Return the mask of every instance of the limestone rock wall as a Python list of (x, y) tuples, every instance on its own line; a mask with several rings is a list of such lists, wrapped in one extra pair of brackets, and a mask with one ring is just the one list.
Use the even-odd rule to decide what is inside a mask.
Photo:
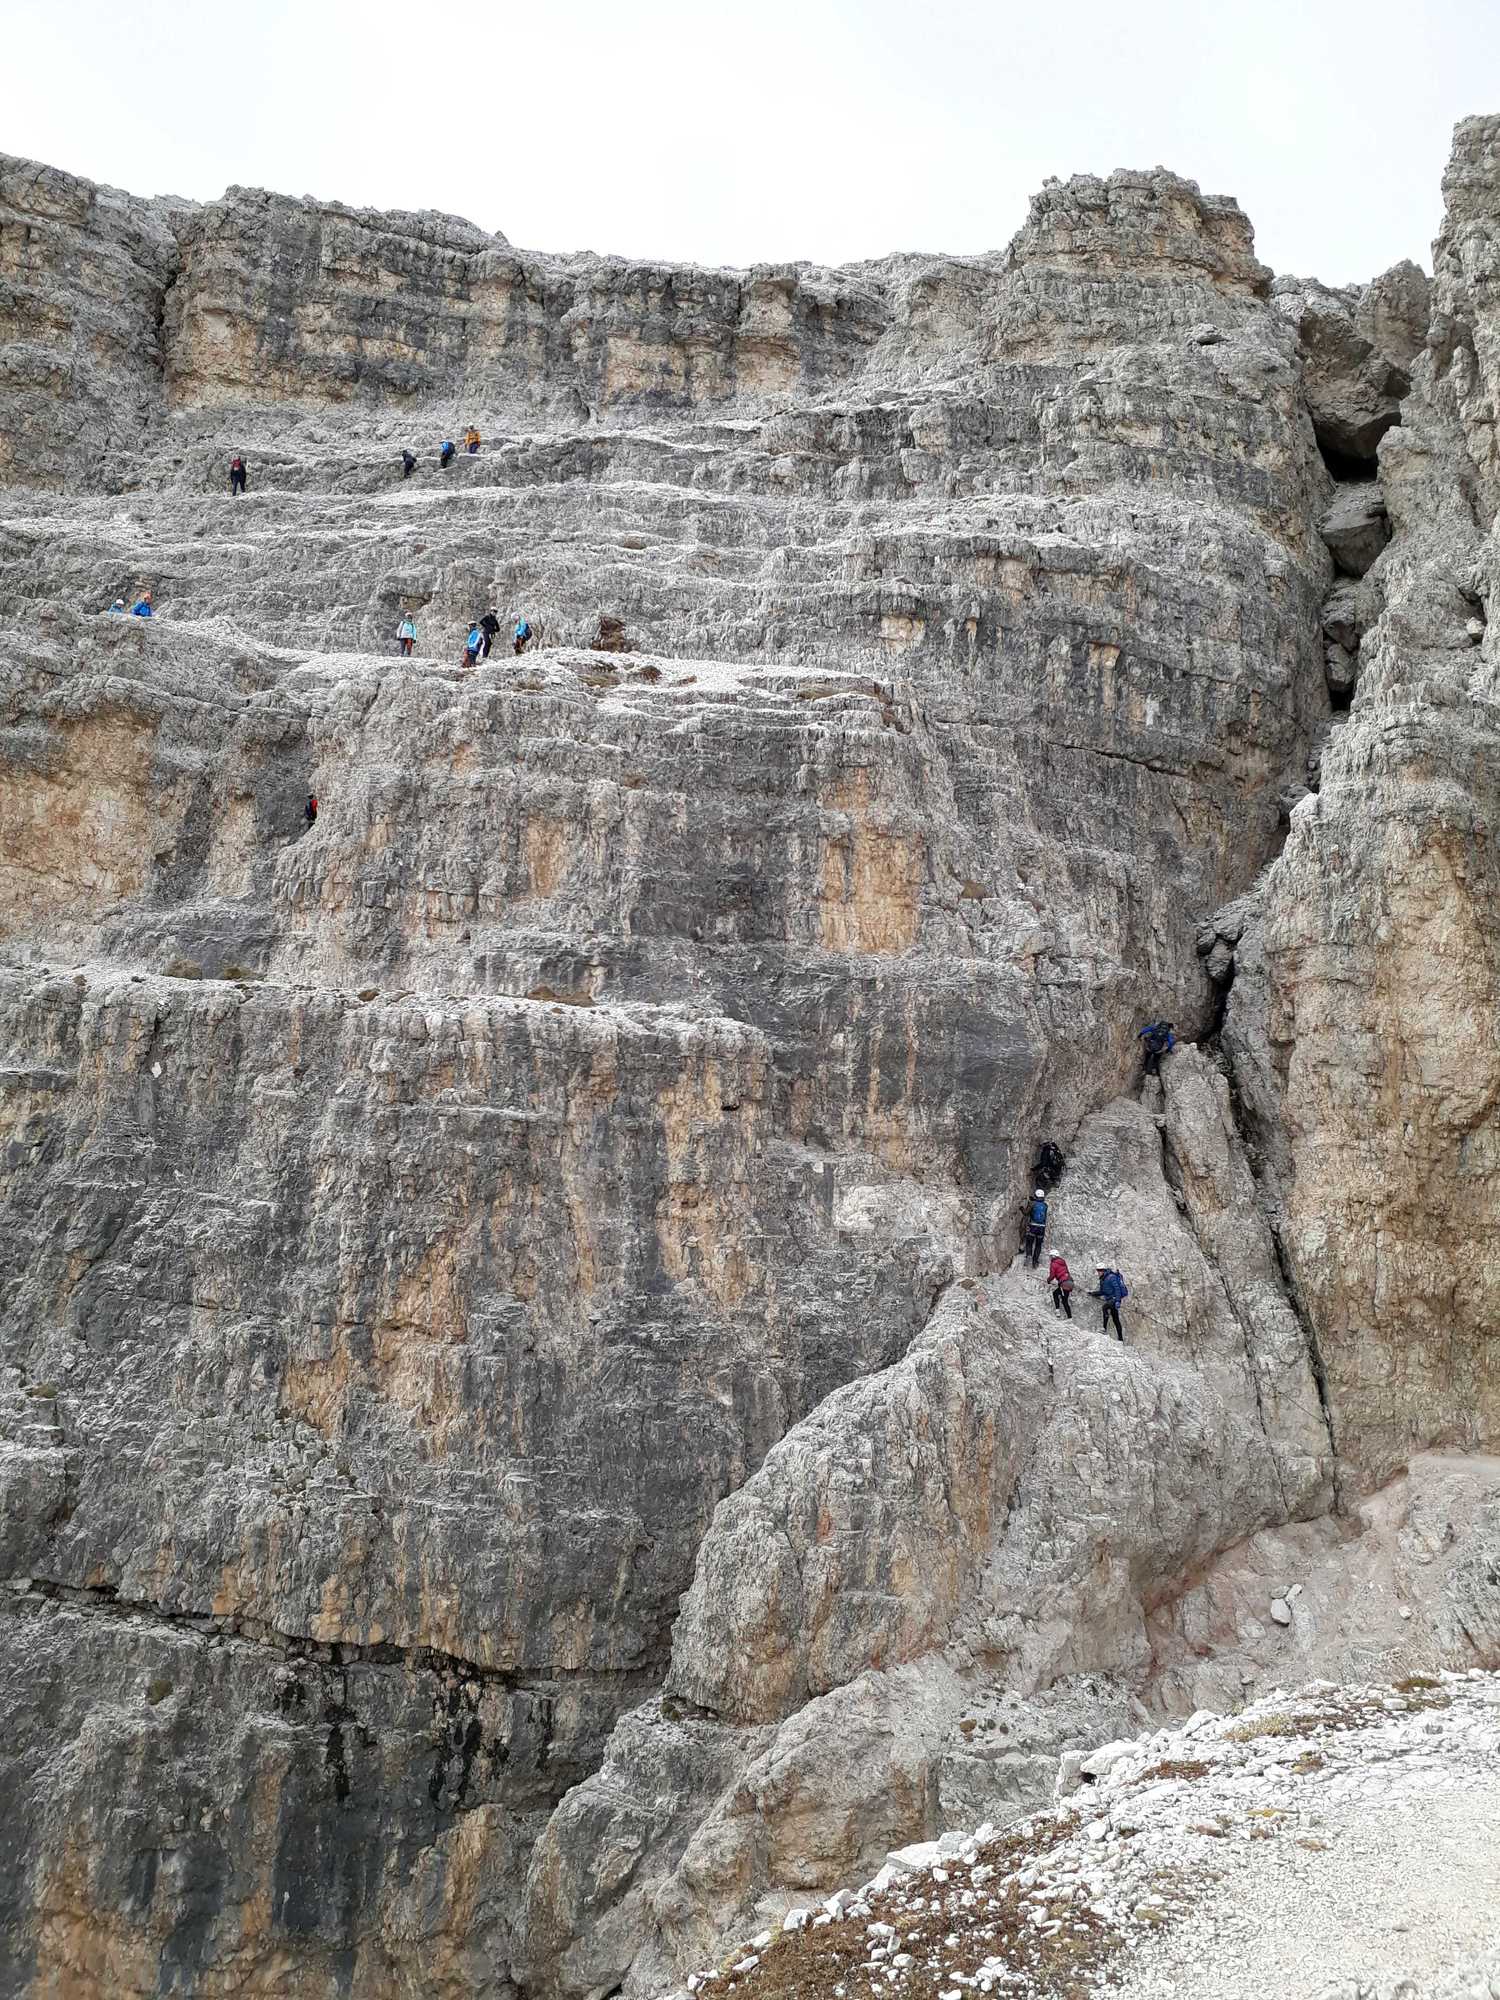
[(1500, 962), (1496, 736), (1497, 650), (1491, 615), (1499, 569), (1492, 417), (1500, 381), (1495, 277), (1500, 270), (1500, 125), (1491, 117), (1460, 125), (1445, 189), (1449, 217), (1435, 257), (1434, 334), (1414, 367), (1412, 392), (1380, 447), (1380, 481), (1394, 536), (1367, 579), (1370, 621), (1358, 642), (1358, 698), (1322, 756), (1320, 792), (1296, 808), (1286, 849), (1268, 876), (1265, 928), (1269, 1037), (1290, 1149), (1286, 1244), (1319, 1341), (1342, 1450), (1362, 1480), (1384, 1480), (1427, 1445), (1493, 1450), (1500, 1435), (1500, 1209), (1497, 1205)]
[(887, 287), (878, 279), (795, 266), (723, 274), (583, 256), (564, 260), (514, 252), (505, 239), (441, 215), (380, 214), (232, 188), (221, 201), (196, 212), (182, 232), (182, 264), (167, 307), (167, 381), (174, 405), (360, 402), (401, 406), (420, 398), (451, 397), (488, 411), (507, 401), (575, 417), (622, 407), (673, 412), (819, 387), (852, 373), (889, 318)]
[(8, 485), (31, 483), (82, 488), (114, 477), (162, 406), (165, 357), (160, 328), (166, 294), (179, 265), (175, 225), (185, 205), (138, 200), (33, 162), (0, 154), (0, 479)]
[[(1482, 1584), (1495, 1519), (1464, 1468), (1396, 1504), (1412, 1452), (1489, 1444), (1485, 1286), (1442, 1284), (1465, 1201), (1494, 1229), (1483, 1030), (1448, 1031), (1489, 989), (1485, 690), (1488, 124), (1460, 130), (1429, 336), (1420, 273), (1311, 307), (1258, 264), (1241, 211), (1162, 171), (1049, 185), (1005, 256), (714, 273), (536, 256), (463, 223), (234, 190), (208, 207), (137, 203), (22, 163), (6, 166), (3, 244), (26, 268), (18, 339), (71, 358), (2, 385), (14, 443), (0, 500), (0, 1392), (8, 1816), (0, 1986), (23, 1993), (648, 1993), (671, 1983), (724, 1933), (940, 1824), (1026, 1810), (1077, 1738), (1275, 1674), (1258, 1579), (1300, 1563), (1299, 1669), (1344, 1671), (1339, 1576), (1380, 1576), (1392, 1518), (1450, 1551), (1393, 1661), (1492, 1649)], [(1051, 1235), (1086, 1285), (1096, 1258), (1128, 1270), (1127, 1349), (1057, 1319), (1013, 1252), (1040, 1137), (1067, 1148)], [(1382, 486), (1349, 496), (1327, 416), (1375, 399)], [(461, 634), (487, 604), (538, 628), (534, 650), (458, 673)], [(1146, 1095), (1133, 1094), (1139, 1022), (1167, 1011), (1189, 1042)], [(435, 442), (473, 419), (487, 448), (439, 471)], [(1435, 1239), (1412, 1160), (1449, 1194), (1454, 1230)], [(1359, 578), (1336, 518), (1354, 506), (1371, 543)], [(151, 624), (104, 612), (149, 586)], [(224, 491), (229, 451), (250, 459), (249, 494)]]

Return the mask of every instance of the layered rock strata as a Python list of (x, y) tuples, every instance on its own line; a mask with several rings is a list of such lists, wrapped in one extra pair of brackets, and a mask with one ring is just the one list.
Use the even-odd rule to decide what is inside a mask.
[[(1495, 121), (1460, 127), (1432, 296), (1408, 266), (1349, 297), (1270, 278), (1239, 209), (1161, 171), (1049, 186), (1004, 256), (714, 273), (536, 256), (448, 217), (381, 215), (233, 189), (217, 204), (142, 203), (22, 162), (5, 163), (7, 486), (0, 509), (3, 1334), (8, 1844), (0, 1985), (33, 1994), (649, 1992), (703, 1959), (720, 1932), (927, 1832), (1033, 1805), (1069, 1744), (1273, 1679), (1290, 1644), (1304, 1673), (1493, 1656), (1494, 1312), (1492, 682)], [(1054, 1316), (1012, 1233), (1039, 1137), (1066, 1148), (1052, 1231), (1079, 1276), (1109, 1258), (1130, 1275), (1127, 1349)], [(457, 673), (462, 630), (488, 602), (535, 625), (539, 647)], [(1168, 1012), (1188, 1042), (1144, 1098), (1132, 1093), (1139, 1022)], [(1358, 1575), (1392, 1607), (1355, 1651), (1339, 1608)], [(487, 448), (439, 470), (436, 440), (473, 420)], [(1371, 546), (1336, 526), (1361, 506), (1379, 445)], [(152, 623), (98, 615), (150, 586)], [(250, 460), (248, 495), (223, 490), (230, 450)], [(402, 612), (418, 620), (417, 657), (392, 657)], [(1259, 1600), (1305, 1579), (1284, 1625)]]

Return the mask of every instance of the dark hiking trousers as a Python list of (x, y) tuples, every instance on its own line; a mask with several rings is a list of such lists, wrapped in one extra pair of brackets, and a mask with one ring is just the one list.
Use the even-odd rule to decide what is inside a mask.
[(230, 478), (230, 489), (232, 495), (244, 492), (246, 484), (246, 474), (242, 471), (231, 471)]
[(1044, 1229), (1028, 1225), (1024, 1248), (1029, 1257), (1031, 1266), (1035, 1268), (1039, 1263), (1045, 1233)]
[(1070, 1297), (1068, 1293), (1062, 1290), (1061, 1286), (1054, 1285), (1052, 1292), (1052, 1300), (1055, 1310), (1061, 1310), (1070, 1321), (1072, 1317)]
[(1101, 1331), (1107, 1333), (1112, 1318), (1117, 1338), (1123, 1343), (1123, 1331), (1117, 1302), (1110, 1300), (1102, 1300)]

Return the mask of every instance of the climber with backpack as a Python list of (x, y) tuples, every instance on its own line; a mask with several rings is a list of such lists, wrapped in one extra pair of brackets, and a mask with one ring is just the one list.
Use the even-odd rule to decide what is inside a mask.
[(1064, 1161), (1061, 1151), (1053, 1142), (1047, 1141), (1040, 1145), (1037, 1159), (1033, 1169), (1033, 1178), (1044, 1188), (1049, 1188), (1055, 1184), (1062, 1172)]
[(1048, 1219), (1048, 1206), (1043, 1190), (1038, 1186), (1028, 1207), (1023, 1244), (1023, 1252), (1029, 1255), (1031, 1265), (1034, 1269), (1039, 1262)]
[(491, 607), (478, 622), (483, 638), (482, 650), (480, 656), (481, 660), (488, 659), (492, 643), (500, 628), (500, 622), (495, 611)]
[(318, 817), (318, 801), (314, 794), (308, 793), (303, 811), (303, 818), (307, 826), (311, 827)]
[(417, 634), (414, 619), (408, 611), (401, 619), (398, 625), (396, 636), (402, 657), (410, 657)]
[(440, 466), (445, 469), (450, 465), (456, 453), (456, 446), (450, 438), (443, 442), (440, 449)]
[(526, 619), (522, 617), (515, 626), (513, 651), (516, 656), (520, 656), (532, 637), (532, 629)]
[(465, 431), (464, 442), (466, 452), (470, 455), (476, 455), (481, 447), (481, 436), (478, 428), (472, 425)]
[(465, 670), (473, 669), (482, 649), (484, 636), (479, 625), (475, 623), (470, 629), (466, 639), (462, 664)]
[(246, 491), (247, 469), (242, 456), (237, 455), (231, 459), (229, 470), (231, 496), (242, 494)]
[(1060, 1255), (1053, 1254), (1049, 1262), (1048, 1283), (1051, 1288), (1051, 1297), (1054, 1311), (1060, 1311), (1071, 1321), (1072, 1316), (1070, 1298), (1074, 1285), (1067, 1263)]
[(415, 469), (417, 464), (417, 460), (414, 454), (408, 449), (403, 448), (401, 455), (403, 478), (408, 478)]
[(1112, 1267), (1100, 1265), (1096, 1267), (1099, 1286), (1088, 1295), (1101, 1300), (1101, 1332), (1107, 1333), (1112, 1318), (1117, 1337), (1123, 1345), (1124, 1338), (1119, 1308), (1130, 1293), (1120, 1272)]
[(1167, 1021), (1154, 1021), (1141, 1030), (1139, 1037), (1145, 1044), (1145, 1056), (1143, 1076), (1159, 1075), (1161, 1058), (1175, 1049), (1175, 1036), (1173, 1024)]

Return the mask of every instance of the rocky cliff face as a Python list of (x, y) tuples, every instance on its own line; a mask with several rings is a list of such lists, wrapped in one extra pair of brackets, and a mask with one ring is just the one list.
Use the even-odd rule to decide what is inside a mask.
[[(137, 202), (22, 162), (5, 163), (0, 772), (0, 1077), (8, 1790), (0, 1985), (29, 1994), (646, 1992), (671, 1983), (733, 1922), (852, 1873), (896, 1842), (1035, 1803), (1070, 1743), (1277, 1676), (1496, 1654), (1495, 1036), (1493, 305), (1500, 125), (1460, 127), (1433, 287), (1407, 266), (1355, 295), (1270, 277), (1238, 209), (1160, 171), (1049, 186), (1004, 257), (714, 273), (533, 256), (448, 217), (371, 214), (236, 189), (209, 207)], [(1053, 1313), (1013, 1252), (1041, 1137), (1066, 1148), (1051, 1234), (1079, 1274), (1118, 1260), (1131, 1282), (1125, 1348)], [(532, 652), (456, 671), (463, 630), (489, 603), (539, 629)], [(1161, 1012), (1191, 1041), (1138, 1092), (1136, 1028)], [(436, 441), (472, 419), (486, 450), (440, 470)], [(149, 586), (155, 620), (100, 615)], [(248, 495), (223, 490), (232, 450), (250, 460)], [(401, 613), (417, 618), (416, 658), (393, 658)]]

